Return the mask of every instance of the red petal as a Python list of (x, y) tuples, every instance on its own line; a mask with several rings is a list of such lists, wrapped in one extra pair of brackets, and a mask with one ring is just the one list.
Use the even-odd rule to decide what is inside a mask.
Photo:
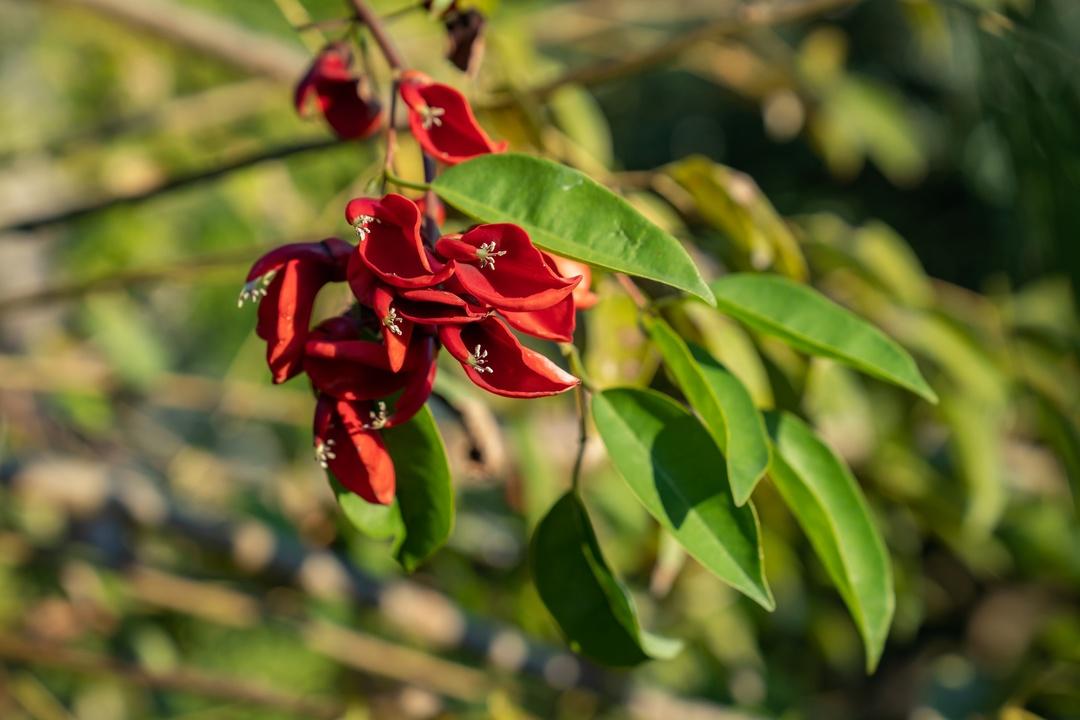
[(425, 351), (417, 356), (418, 360), (415, 367), (410, 370), (410, 379), (404, 390), (394, 403), (394, 410), (384, 426), (388, 428), (405, 423), (417, 413), (431, 395), (437, 371), (437, 364), (434, 359), (436, 350), (433, 338), (428, 337), (423, 339)]
[(383, 398), (403, 388), (409, 379), (406, 373), (395, 373), (391, 371), (385, 346), (379, 343), (356, 339), (355, 329), (346, 328), (352, 323), (343, 317), (322, 325), (313, 332), (305, 347), (304, 368), (316, 389), (325, 394), (344, 400), (374, 400)]
[(294, 94), (294, 104), (298, 113), (302, 116), (306, 115), (306, 109), (314, 97), (321, 112), (337, 136), (343, 139), (354, 139), (368, 137), (379, 128), (382, 118), (382, 112), (379, 103), (370, 95), (365, 78), (351, 72), (352, 55), (344, 44), (334, 44), (326, 47), (316, 58), (309, 70), (298, 84)]
[[(388, 284), (403, 288), (415, 288), (430, 287), (446, 280), (453, 273), (453, 268), (438, 261), (424, 245), (421, 235), (421, 214), (415, 203), (400, 195), (390, 194), (379, 200), (361, 198), (351, 201), (346, 208), (346, 218), (352, 225), (361, 222), (361, 239), (357, 251), (361, 259), (375, 275)], [(365, 223), (363, 217), (373, 218)]]
[(584, 310), (593, 307), (600, 298), (590, 290), (592, 277), (590, 265), (559, 256), (543, 253), (550, 267), (554, 268), (559, 275), (565, 278), (582, 277), (580, 282), (573, 292), (574, 303), (577, 309)]
[(473, 322), (483, 319), (488, 313), (483, 309), (470, 304), (453, 292), (431, 289), (403, 290), (398, 297), (398, 312), (404, 317), (417, 323), (433, 325), (452, 323), (462, 323)]
[[(492, 393), (509, 397), (536, 397), (557, 394), (570, 389), (580, 382), (577, 378), (567, 373), (541, 354), (523, 346), (500, 319), (492, 317), (479, 322), (461, 325), (444, 325), (439, 327), (439, 337), (448, 352), (460, 362), (471, 380), (480, 387)], [(488, 353), (478, 363), (473, 355), (479, 345), (481, 353)]]
[[(372, 293), (372, 306), (380, 323), (383, 338), (388, 359), (390, 370), (394, 372), (400, 371), (403, 367), (408, 346), (413, 333), (414, 323), (397, 313), (394, 307), (394, 294), (384, 286), (376, 286)], [(390, 322), (392, 318), (397, 321)]]
[[(460, 236), (448, 236), (440, 239), (436, 246), (436, 251), (452, 260), (456, 279), (464, 290), (482, 302), (501, 309), (520, 311), (538, 310), (551, 307), (570, 295), (581, 279), (563, 279), (549, 266), (540, 251), (534, 247), (527, 233), (517, 225), (504, 223), (477, 226)], [(484, 253), (505, 253), (505, 255), (489, 255), (487, 262), (494, 262), (494, 267), (481, 265)], [(467, 259), (470, 247), (472, 257)]]
[(300, 243), (283, 246), (266, 254), (255, 263), (248, 276), (248, 281), (259, 283), (258, 279), (270, 272), (276, 273), (264, 289), (266, 294), (259, 302), (256, 334), (267, 342), (266, 358), (274, 383), (282, 383), (299, 373), (302, 369), (304, 344), (307, 338), (315, 299), (320, 289), (327, 283), (343, 279), (344, 261), (352, 247), (334, 237), (318, 243)]
[(393, 501), (395, 490), (395, 474), (392, 460), (378, 432), (365, 427), (365, 415), (352, 403), (333, 400), (324, 396), (319, 401), (315, 416), (315, 442), (317, 450), (321, 445), (326, 456), (328, 468), (343, 486), (369, 502), (380, 504), (389, 504)]
[[(460, 92), (449, 86), (432, 82), (426, 75), (410, 70), (402, 75), (399, 93), (409, 109), (409, 123), (414, 136), (425, 151), (444, 163), (451, 165), (479, 155), (506, 150), (506, 142), (493, 142), (478, 123), (467, 100)], [(428, 128), (424, 127), (425, 119), (423, 111), (428, 108), (444, 111), (436, 119), (439, 123), (429, 122)]]
[(575, 303), (573, 297), (568, 297), (551, 307), (536, 311), (515, 312), (511, 311), (501, 311), (503, 318), (515, 329), (538, 338), (562, 342), (572, 342), (576, 323), (575, 310)]

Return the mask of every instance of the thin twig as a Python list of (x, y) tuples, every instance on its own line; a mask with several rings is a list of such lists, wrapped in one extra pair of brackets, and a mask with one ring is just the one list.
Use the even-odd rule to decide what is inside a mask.
[(15, 222), (0, 228), (0, 235), (11, 233), (27, 233), (44, 227), (73, 221), (89, 215), (123, 205), (135, 203), (219, 177), (266, 162), (284, 159), (294, 155), (337, 147), (341, 143), (335, 138), (330, 137), (303, 141), (254, 153), (225, 164), (163, 180), (149, 185), (132, 192), (122, 193), (80, 205), (70, 206), (57, 211)]
[(359, 19), (365, 24), (378, 45), (390, 68), (396, 72), (406, 68), (406, 63), (384, 27), (382, 20), (368, 5), (364, 0), (350, 0)]
[(572, 490), (577, 491), (580, 484), (580, 477), (583, 464), (587, 440), (587, 393), (581, 383), (575, 389), (575, 394), (579, 425), (578, 447), (571, 473), (571, 484)]
[(649, 300), (629, 276), (623, 273), (615, 273), (615, 278), (637, 306), (638, 308), (643, 310), (647, 308)]
[(344, 706), (332, 700), (299, 697), (239, 680), (210, 675), (203, 672), (185, 668), (170, 672), (153, 671), (100, 654), (70, 648), (38, 639), (30, 640), (0, 634), (0, 656), (8, 660), (62, 669), (71, 672), (96, 675), (104, 675), (134, 684), (161, 690), (174, 691), (286, 712), (302, 717), (332, 720), (341, 716), (345, 710)]

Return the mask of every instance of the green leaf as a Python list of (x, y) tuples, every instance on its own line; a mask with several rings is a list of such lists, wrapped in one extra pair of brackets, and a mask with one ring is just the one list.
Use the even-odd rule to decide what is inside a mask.
[(781, 495), (807, 536), (849, 609), (865, 643), (867, 672), (873, 672), (881, 655), (894, 611), (895, 600), (891, 569), (886, 549), (858, 485), (846, 466), (802, 421), (787, 413), (769, 413), (767, 420), (774, 444), (770, 474)]
[(680, 641), (652, 635), (642, 630), (630, 595), (607, 566), (583, 505), (575, 492), (569, 492), (557, 502), (539, 524), (531, 540), (530, 561), (535, 585), (542, 600), (561, 628), (572, 648), (605, 664), (615, 666), (635, 665), (652, 658), (667, 660), (683, 648)]
[(682, 391), (725, 457), (728, 477), (736, 504), (741, 506), (747, 502), (756, 484), (766, 471), (769, 461), (768, 441), (764, 423), (745, 387), (702, 347), (685, 342), (663, 319), (646, 317), (645, 325)]
[(671, 399), (654, 391), (618, 388), (595, 394), (592, 405), (594, 420), (614, 465), (646, 508), (696, 559), (717, 576), (769, 610), (774, 609), (774, 602), (765, 578), (758, 522), (752, 503), (740, 508), (735, 505), (726, 475), (724, 458), (707, 431), (696, 418)]
[(397, 501), (387, 506), (368, 502), (345, 488), (332, 473), (327, 472), (327, 476), (338, 503), (349, 522), (361, 533), (373, 539), (380, 540), (399, 538), (404, 534), (404, 527)]
[(932, 403), (937, 403), (937, 396), (921, 375), (914, 361), (906, 351), (871, 324), (838, 305), (811, 288), (775, 275), (757, 274), (732, 274), (715, 281), (712, 285), (720, 309), (760, 332), (775, 336), (803, 352), (830, 358), (854, 367), (868, 374), (908, 389)]
[(419, 413), (405, 424), (382, 430), (382, 435), (394, 463), (396, 478), (396, 502), (399, 507), (405, 533), (396, 552), (397, 560), (407, 572), (413, 571), (448, 539), (452, 530), (454, 517), (454, 496), (448, 460), (438, 428), (428, 407), (424, 406)]
[(712, 295), (693, 262), (679, 241), (650, 222), (624, 200), (579, 171), (547, 160), (523, 154), (507, 153), (482, 155), (446, 169), (432, 184), (432, 189), (444, 200), (459, 210), (481, 221), (515, 223), (525, 228), (536, 245), (555, 253), (600, 267), (623, 272), (664, 283), (691, 293), (711, 303)]

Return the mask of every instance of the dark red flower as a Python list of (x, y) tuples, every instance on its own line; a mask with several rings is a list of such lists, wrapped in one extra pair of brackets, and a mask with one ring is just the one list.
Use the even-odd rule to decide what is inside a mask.
[(304, 369), (316, 389), (322, 393), (339, 399), (352, 401), (381, 399), (404, 388), (409, 379), (408, 373), (391, 371), (386, 347), (381, 343), (363, 339), (352, 318), (342, 316), (326, 321), (313, 330), (305, 348)]
[(400, 195), (390, 193), (381, 199), (358, 198), (349, 202), (346, 209), (346, 220), (356, 228), (359, 239), (355, 259), (350, 261), (349, 282), (360, 300), (370, 281), (359, 262), (385, 283), (401, 288), (417, 288), (430, 287), (446, 280), (453, 272), (452, 265), (440, 263), (424, 245), (421, 234), (422, 215), (416, 203)]
[(351, 71), (352, 55), (346, 44), (335, 43), (328, 46), (321, 51), (295, 90), (294, 101), (297, 112), (305, 117), (307, 107), (313, 100), (336, 135), (343, 140), (367, 138), (379, 129), (383, 115), (379, 103), (370, 95), (365, 77), (356, 75)]
[(478, 123), (467, 100), (459, 91), (447, 85), (435, 83), (425, 75), (415, 71), (408, 71), (402, 74), (400, 82), (400, 94), (407, 106), (411, 132), (426, 152), (444, 163), (452, 165), (482, 154), (502, 152), (506, 149), (506, 143), (492, 141)]
[(281, 383), (301, 372), (304, 344), (307, 339), (315, 296), (326, 283), (344, 281), (348, 258), (353, 250), (352, 246), (337, 238), (329, 238), (321, 242), (289, 244), (272, 250), (257, 261), (251, 269), (239, 299), (239, 305), (248, 300), (259, 301), (257, 335), (268, 342), (266, 356), (274, 383)]
[(480, 300), (501, 310), (528, 311), (548, 308), (570, 296), (581, 278), (564, 279), (547, 263), (539, 250), (535, 248), (526, 232), (517, 225), (504, 223), (476, 226), (462, 235), (445, 236), (436, 243), (436, 251), (452, 263), (455, 279), (464, 291)]
[(577, 378), (567, 373), (543, 355), (523, 346), (501, 320), (494, 316), (475, 323), (439, 326), (439, 338), (449, 353), (460, 362), (469, 378), (478, 386), (495, 394), (511, 397), (537, 397), (556, 394), (570, 389), (580, 382)]
[(363, 412), (355, 403), (335, 399), (324, 395), (319, 398), (314, 416), (314, 443), (316, 456), (322, 466), (330, 471), (344, 487), (371, 503), (390, 504), (395, 496), (395, 473), (392, 460), (378, 431), (371, 428)]

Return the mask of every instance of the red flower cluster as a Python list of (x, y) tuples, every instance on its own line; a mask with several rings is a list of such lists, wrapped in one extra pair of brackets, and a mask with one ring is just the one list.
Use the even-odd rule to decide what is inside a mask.
[[(434, 82), (424, 74), (412, 70), (401, 73), (398, 85), (401, 97), (408, 109), (408, 118), (411, 131), (426, 153), (446, 164), (452, 165), (482, 154), (505, 151), (506, 143), (493, 141), (479, 124), (466, 98), (458, 91), (450, 86)], [(383, 114), (378, 103), (369, 95), (364, 77), (353, 73), (351, 53), (343, 44), (331, 44), (322, 51), (296, 89), (295, 100), (297, 111), (303, 115), (306, 108), (314, 101), (333, 130), (341, 139), (359, 139), (368, 137), (381, 127)]]
[[(520, 344), (510, 327), (543, 339), (571, 341), (575, 323), (575, 295), (588, 304), (588, 270), (570, 278), (560, 272), (559, 261), (535, 248), (525, 231), (514, 224), (477, 225), (464, 233), (444, 236), (430, 249), (421, 235), (422, 213), (416, 202), (392, 193), (380, 199), (360, 198), (349, 202), (345, 216), (360, 237), (357, 247), (338, 239), (289, 245), (273, 250), (254, 264), (240, 298), (260, 301), (257, 334), (267, 342), (267, 360), (276, 383), (305, 371), (318, 395), (314, 426), (316, 456), (345, 487), (372, 503), (391, 503), (395, 490), (394, 467), (378, 431), (408, 421), (429, 397), (436, 373), (435, 355), (440, 344), (460, 363), (471, 380), (486, 391), (510, 397), (537, 397), (564, 392), (580, 382), (543, 355)], [(325, 284), (347, 281), (358, 303), (352, 310), (310, 329), (314, 297)]]

